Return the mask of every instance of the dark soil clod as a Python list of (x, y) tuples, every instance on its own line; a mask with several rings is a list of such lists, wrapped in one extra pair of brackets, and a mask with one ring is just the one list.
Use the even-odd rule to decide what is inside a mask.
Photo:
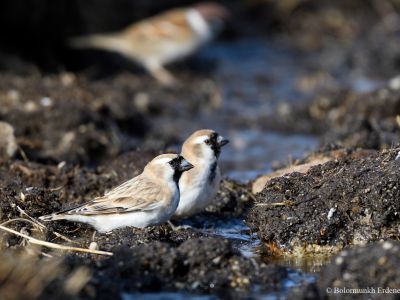
[[(305, 174), (295, 173), (269, 181), (261, 193), (257, 194), (257, 201), (250, 211), (247, 222), (250, 227), (256, 229), (260, 238), (271, 248), (279, 248), (281, 252), (300, 256), (308, 254), (327, 254), (338, 251), (348, 245), (360, 244), (377, 241), (384, 239), (399, 239), (398, 227), (400, 222), (399, 210), (400, 176), (399, 169), (400, 163), (396, 158), (399, 148), (386, 150), (362, 159), (354, 159), (350, 156), (314, 167)], [(277, 203), (286, 203), (286, 205), (277, 205)]]

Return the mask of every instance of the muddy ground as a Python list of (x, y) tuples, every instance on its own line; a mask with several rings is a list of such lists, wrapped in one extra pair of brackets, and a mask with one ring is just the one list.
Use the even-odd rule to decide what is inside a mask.
[[(82, 3), (78, 1), (60, 1), (57, 5), (50, 1), (28, 1), (31, 5), (1, 4), (0, 33), (3, 42), (0, 46), (0, 120), (9, 123), (14, 131), (15, 139), (0, 131), (0, 221), (17, 231), (44, 241), (84, 248), (96, 248), (114, 253), (113, 257), (61, 251), (35, 246), (12, 234), (0, 232), (1, 261), (8, 262), (0, 264), (0, 293), (10, 299), (77, 299), (97, 299), (122, 298), (122, 293), (161, 292), (217, 296), (224, 299), (248, 298), (285, 291), (290, 272), (272, 257), (280, 256), (329, 255), (349, 247), (320, 273), (315, 284), (302, 286), (296, 293), (299, 298), (325, 298), (324, 288), (336, 282), (357, 286), (399, 283), (391, 279), (398, 259), (391, 249), (397, 249), (397, 244), (381, 254), (379, 240), (395, 240), (399, 238), (399, 166), (398, 153), (400, 102), (400, 80), (394, 76), (400, 71), (398, 2), (391, 1), (220, 1), (230, 7), (235, 16), (221, 36), (222, 45), (253, 38), (276, 45), (279, 51), (291, 57), (301, 71), (293, 81), (295, 94), (287, 93), (277, 99), (267, 93), (280, 83), (276, 73), (254, 73), (249, 89), (262, 87), (261, 92), (248, 95), (244, 80), (238, 81), (247, 68), (222, 76), (216, 75), (220, 61), (199, 55), (169, 67), (182, 83), (177, 89), (163, 88), (141, 69), (114, 55), (90, 51), (75, 51), (64, 46), (68, 37), (90, 33), (115, 30), (137, 19), (189, 1), (171, 1), (164, 3), (126, 0), (115, 2)], [(329, 155), (329, 162), (312, 168), (304, 173), (294, 173), (270, 180), (257, 195), (251, 194), (251, 183), (235, 181), (225, 177), (215, 202), (205, 212), (181, 223), (193, 227), (176, 231), (165, 225), (140, 230), (129, 228), (93, 236), (93, 229), (85, 225), (60, 221), (46, 224), (46, 229), (30, 223), (26, 214), (34, 218), (87, 201), (137, 174), (152, 157), (165, 151), (177, 151), (185, 136), (204, 124), (229, 133), (241, 130), (258, 130), (262, 134), (271, 132), (313, 134), (321, 140), (321, 149), (307, 157)], [(252, 257), (245, 256), (233, 241), (203, 228), (232, 220), (244, 220), (263, 242)], [(250, 107), (252, 99), (259, 105), (268, 104), (268, 109), (254, 116), (244, 113), (229, 100), (242, 97)], [(374, 274), (358, 280), (358, 276), (365, 273), (364, 266), (376, 261)], [(357, 244), (369, 244), (363, 248), (351, 248)], [(355, 277), (349, 281), (349, 268)], [(310, 161), (302, 158), (294, 164)], [(245, 232), (249, 240), (255, 235)], [(245, 152), (253, 149), (238, 148)]]
[[(400, 264), (399, 249), (400, 245), (398, 241), (386, 241), (365, 246), (358, 246), (341, 252), (336, 256), (332, 258), (332, 262), (322, 269), (319, 278), (316, 283), (308, 284), (300, 290), (294, 290), (291, 296), (297, 299), (380, 299), (398, 299), (398, 294), (395, 289), (399, 287), (399, 270), (396, 266)], [(348, 289), (359, 289), (364, 291), (359, 293), (353, 292), (343, 292), (344, 286)]]
[[(139, 173), (147, 162), (157, 154), (167, 151), (166, 145), (171, 145), (178, 140), (175, 126), (158, 126), (150, 119), (193, 114), (211, 102), (212, 87), (199, 88), (198, 93), (194, 94), (188, 89), (180, 92), (183, 100), (186, 93), (198, 102), (193, 107), (193, 102), (181, 102), (174, 96), (177, 91), (151, 87), (155, 84), (149, 79), (148, 93), (138, 92), (139, 78), (133, 74), (124, 74), (112, 79), (90, 81), (84, 76), (78, 77), (71, 73), (43, 76), (37, 72), (22, 78), (18, 75), (3, 72), (0, 91), (2, 120), (12, 124), (19, 148), (12, 159), (4, 152), (0, 164), (0, 219), (4, 221), (22, 217), (21, 209), (34, 218), (90, 200)], [(280, 289), (287, 270), (281, 267), (264, 266), (244, 257), (225, 239), (211, 236), (196, 228), (174, 231), (167, 225), (142, 230), (134, 229), (119, 230), (110, 235), (98, 235), (93, 239), (101, 250), (115, 252), (115, 257), (107, 260), (93, 256), (69, 256), (62, 264), (63, 268), (73, 270), (84, 263), (93, 274), (90, 283), (79, 296), (83, 298), (120, 297), (122, 292), (178, 291), (219, 294), (229, 291), (239, 291), (242, 296), (252, 293), (254, 286), (261, 283), (263, 291), (275, 291)], [(201, 228), (206, 219), (208, 223), (242, 217), (253, 198), (249, 190), (249, 185), (224, 179), (218, 195), (218, 200), (203, 213), (192, 220), (191, 224)], [(82, 224), (63, 222), (49, 223), (45, 231), (41, 231), (25, 221), (11, 223), (12, 228), (42, 240), (88, 248), (92, 241), (93, 229)], [(2, 234), (1, 249), (18, 251), (25, 244), (23, 240), (12, 235)], [(129, 273), (133, 265), (139, 269), (122, 283), (119, 268), (112, 264), (127, 260), (133, 264), (125, 271)], [(220, 248), (221, 255), (216, 255), (215, 264), (210, 265), (207, 259), (215, 248)], [(32, 250), (38, 257), (49, 254), (48, 249)], [(189, 251), (191, 247), (205, 250), (203, 257)], [(43, 297), (61, 296), (52, 294), (50, 285), (43, 293)], [(165, 259), (148, 266), (148, 262), (165, 255)], [(140, 277), (146, 269), (149, 274), (145, 279)], [(254, 273), (254, 264), (263, 271)], [(75, 242), (67, 242), (60, 234)], [(135, 260), (127, 259), (127, 255), (135, 256)], [(151, 257), (141, 257), (144, 252)], [(138, 283), (130, 287), (131, 281)], [(204, 277), (204, 273), (214, 277)], [(200, 260), (191, 263), (195, 258)]]
[[(69, 299), (77, 296), (67, 285), (68, 279), (74, 276), (80, 270), (86, 272), (86, 276), (81, 275), (79, 283), (82, 289), (78, 295), (79, 299), (121, 299), (121, 293), (134, 293), (178, 292), (182, 294), (207, 294), (218, 295), (222, 299), (241, 299), (251, 294), (255, 284), (259, 285), (263, 291), (278, 291), (282, 286), (282, 282), (287, 276), (287, 270), (283, 267), (260, 263), (242, 256), (230, 245), (229, 241), (213, 238), (192, 238), (175, 247), (167, 243), (158, 241), (147, 242), (140, 245), (130, 247), (126, 246), (114, 247), (114, 256), (110, 258), (96, 258), (85, 256), (67, 255), (61, 263), (55, 259), (45, 259), (48, 264), (59, 262), (59, 268), (50, 273), (51, 277), (41, 292), (42, 299), (55, 299), (53, 298)], [(18, 279), (3, 283), (2, 292), (19, 284)], [(19, 299), (23, 296), (33, 299), (32, 295), (26, 294), (26, 289), (21, 288), (21, 294), (15, 293), (11, 299)], [(25, 281), (38, 274), (26, 266)], [(9, 261), (10, 268), (18, 267), (19, 262)], [(6, 252), (3, 257), (18, 257), (14, 252), (13, 256)]]
[(1, 73), (0, 96), (2, 103), (0, 114), (2, 120), (13, 124), (18, 141), (30, 161), (55, 162), (65, 161), (90, 165), (96, 165), (129, 150), (138, 148), (163, 150), (166, 146), (178, 142), (176, 133), (181, 123), (177, 122), (167, 127), (163, 121), (163, 117), (189, 118), (211, 103), (215, 86), (203, 84), (208, 80), (200, 80), (194, 94), (189, 87), (179, 91), (180, 96), (176, 97), (177, 90), (169, 90), (159, 86), (151, 79), (147, 77), (147, 83), (138, 75), (129, 73), (121, 74), (113, 78), (100, 80), (89, 80), (86, 76), (67, 73), (45, 76), (35, 72), (23, 77), (9, 73)]
[(399, 239), (399, 233), (399, 174), (398, 170), (400, 161), (396, 158), (400, 148), (395, 148), (370, 155), (364, 158), (355, 159), (350, 156), (328, 162), (311, 168), (306, 174), (294, 173), (270, 180), (257, 196), (257, 200), (248, 215), (247, 224), (258, 232), (259, 237), (264, 241), (268, 249), (279, 254), (297, 255), (318, 254), (325, 255), (331, 252), (336, 252), (349, 245), (363, 244), (384, 239)]
[[(321, 143), (324, 145), (334, 144), (343, 147), (351, 148), (380, 149), (388, 148), (399, 142), (399, 124), (396, 118), (400, 113), (400, 77), (394, 77), (389, 80), (381, 84), (380, 87), (373, 91), (364, 93), (356, 93), (351, 90), (318, 95), (308, 102), (308, 106), (300, 105), (289, 105), (286, 109), (286, 114), (295, 118), (292, 122), (303, 124), (310, 123), (303, 130), (311, 132), (318, 132), (322, 133)], [(303, 123), (302, 120), (308, 120)], [(290, 122), (287, 126), (290, 128)]]
[[(281, 283), (286, 275), (286, 269), (278, 266), (265, 265), (243, 256), (228, 240), (205, 233), (199, 229), (194, 228), (174, 230), (168, 225), (152, 227), (145, 229), (126, 229), (116, 230), (109, 234), (98, 234), (93, 237), (94, 230), (88, 226), (63, 221), (46, 224), (47, 229), (41, 229), (17, 218), (27, 217), (22, 211), (34, 218), (81, 203), (101, 194), (106, 190), (136, 175), (154, 153), (137, 151), (124, 154), (106, 165), (100, 166), (94, 170), (69, 164), (61, 166), (20, 161), (3, 161), (0, 166), (1, 173), (0, 192), (1, 196), (0, 213), (0, 220), (14, 220), (9, 226), (30, 236), (55, 243), (86, 248), (94, 241), (101, 250), (114, 252), (114, 256), (110, 258), (93, 255), (70, 254), (65, 257), (61, 269), (74, 270), (84, 265), (94, 275), (78, 297), (100, 299), (119, 298), (122, 291), (130, 292), (184, 291), (192, 293), (202, 293), (223, 294), (229, 298), (231, 292), (244, 296), (251, 293), (255, 284), (263, 285), (263, 291), (275, 291), (281, 289)], [(193, 223), (200, 226), (206, 220), (229, 218), (243, 216), (243, 210), (251, 200), (247, 186), (231, 181), (224, 181), (215, 204), (208, 208), (208, 212), (196, 217)], [(19, 253), (26, 244), (22, 239), (13, 235), (1, 233), (1, 249), (10, 255), (10, 249)], [(43, 297), (69, 297), (67, 292), (53, 291), (54, 286), (62, 283), (51, 279), (52, 284), (43, 291)], [(59, 254), (46, 248), (28, 247), (28, 251), (38, 257), (50, 255), (59, 256)], [(70, 272), (63, 273), (59, 271), (57, 275), (59, 279)]]

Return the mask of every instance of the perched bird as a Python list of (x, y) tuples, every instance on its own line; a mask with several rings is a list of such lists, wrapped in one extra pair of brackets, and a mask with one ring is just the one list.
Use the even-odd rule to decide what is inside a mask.
[(133, 24), (119, 32), (104, 34), (97, 34), (84, 37), (78, 37), (70, 39), (70, 45), (77, 48), (94, 48), (116, 52), (141, 65), (160, 82), (165, 85), (172, 85), (177, 82), (174, 77), (163, 67), (167, 64), (178, 60), (190, 55), (212, 38), (221, 29), (223, 22), (229, 15), (227, 10), (223, 7), (214, 3), (200, 3), (191, 7), (173, 9), (152, 17)]
[(230, 142), (213, 130), (200, 130), (193, 133), (183, 144), (181, 154), (189, 159), (194, 166), (193, 170), (186, 172), (182, 177), (179, 184), (181, 195), (179, 205), (174, 215), (175, 218), (187, 217), (202, 211), (209, 205), (214, 198), (219, 188), (221, 178), (221, 174), (218, 165), (218, 159), (222, 147)]
[(174, 213), (178, 205), (180, 197), (178, 182), (183, 172), (190, 170), (193, 166), (180, 155), (174, 154), (164, 154), (156, 157), (148, 163), (141, 174), (129, 180), (105, 194), (104, 196), (96, 198), (89, 202), (74, 208), (38, 218), (43, 221), (64, 220), (81, 222), (90, 224), (100, 232), (105, 232), (122, 227), (131, 226), (142, 228), (147, 226), (160, 224), (166, 222)]

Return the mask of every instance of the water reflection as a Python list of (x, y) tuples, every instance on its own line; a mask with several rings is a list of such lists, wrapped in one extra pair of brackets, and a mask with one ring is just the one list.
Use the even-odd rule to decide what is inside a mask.
[(229, 146), (225, 148), (221, 157), (221, 164), (224, 175), (230, 178), (245, 181), (254, 179), (258, 176), (271, 172), (271, 163), (278, 161), (287, 161), (301, 157), (306, 151), (311, 151), (317, 147), (319, 140), (315, 137), (304, 135), (286, 135), (272, 132), (266, 133), (256, 130), (240, 130), (229, 133), (229, 137), (231, 142)]

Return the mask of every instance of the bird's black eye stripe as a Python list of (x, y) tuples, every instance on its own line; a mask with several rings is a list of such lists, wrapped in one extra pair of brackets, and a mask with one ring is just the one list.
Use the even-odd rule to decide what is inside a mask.
[(178, 156), (170, 161), (169, 163), (172, 167), (172, 168), (176, 170), (177, 169), (179, 169), (183, 159), (183, 157), (179, 155), (180, 156)]
[(218, 140), (219, 134), (216, 132), (212, 132), (214, 133), (211, 133), (209, 140), (208, 144), (207, 142), (206, 144), (210, 146), (210, 147), (213, 151), (216, 157), (218, 157), (220, 153), (220, 148), (221, 148), (218, 142)]
[(212, 145), (217, 145), (218, 133), (214, 132), (210, 135), (210, 138), (205, 141), (207, 143), (205, 144)]
[(183, 160), (184, 160), (183, 156), (179, 155), (176, 158), (172, 159), (169, 163), (173, 169), (174, 171), (173, 179), (178, 186), (178, 184), (179, 180), (183, 172), (182, 173), (181, 166)]

